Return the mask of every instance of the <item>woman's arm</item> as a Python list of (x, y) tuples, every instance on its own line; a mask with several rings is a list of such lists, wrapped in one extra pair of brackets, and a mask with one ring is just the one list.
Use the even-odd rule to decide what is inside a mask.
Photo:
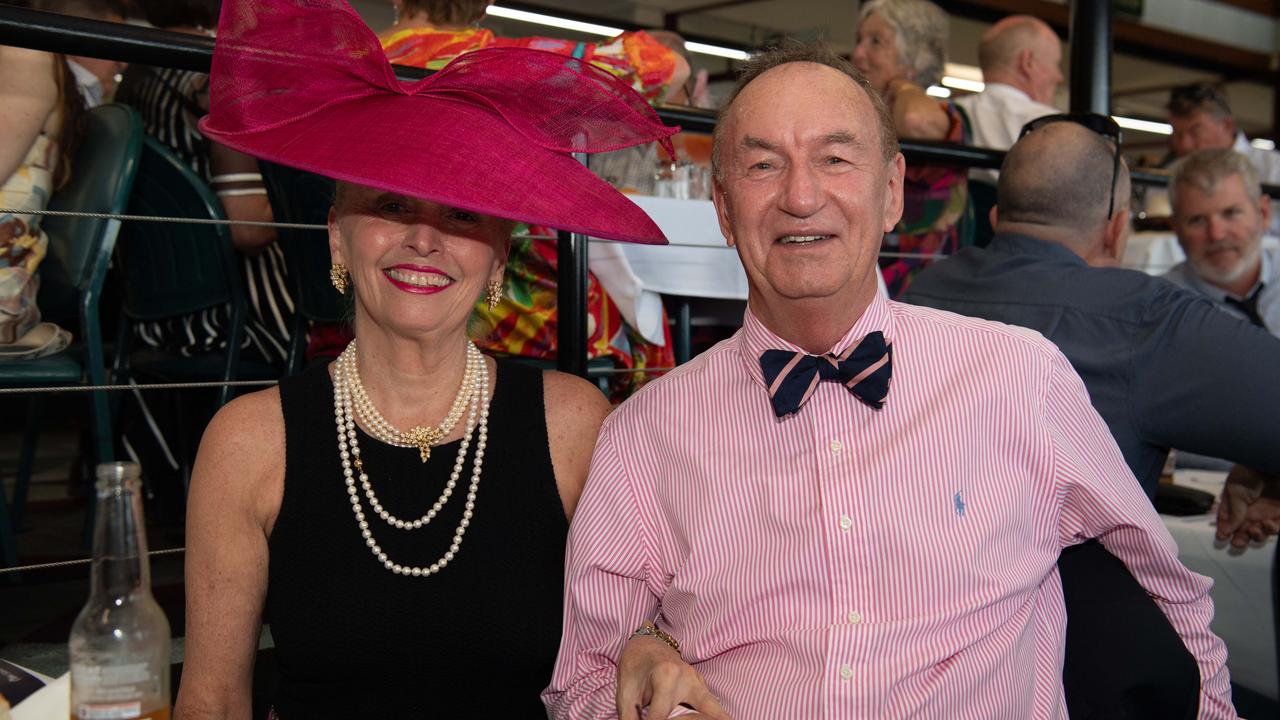
[(595, 385), (581, 378), (563, 373), (549, 371), (544, 373), (544, 401), (550, 451), (555, 477), (567, 518), (571, 519), (586, 480), (597, 436), (601, 424), (612, 408), (610, 402)]
[[(214, 188), (229, 220), (271, 222), (274, 216), (261, 176), (261, 169), (255, 158), (209, 139), (210, 167)], [(275, 229), (270, 227), (238, 225), (231, 225), (232, 241), (237, 250), (243, 254), (253, 256), (258, 254), (278, 238)], [(196, 104), (207, 112), (210, 103), (207, 76), (198, 76), (199, 84), (186, 89)], [(257, 179), (247, 180), (234, 179), (255, 174)]]
[(900, 137), (921, 140), (939, 140), (945, 137), (950, 126), (950, 120), (944, 108), (938, 100), (927, 95), (924, 89), (908, 80), (898, 79), (890, 82), (887, 100), (889, 104), (895, 129)]
[[(274, 218), (271, 206), (260, 176), (261, 171), (256, 159), (210, 140), (210, 166), (215, 182), (215, 189), (229, 220), (271, 222)], [(260, 253), (277, 238), (275, 229), (270, 227), (238, 225), (231, 225), (232, 242), (241, 253), (252, 256)], [(244, 181), (223, 183), (217, 182), (217, 178), (255, 173), (260, 177), (255, 181)]]
[(194, 469), (188, 497), (186, 569), (186, 632), (184, 670), (174, 720), (249, 720), (252, 712), (252, 679), (268, 579), (268, 536), (280, 507), (283, 489), (284, 430), (278, 390), (273, 389), (238, 398), (218, 412), (204, 433)]
[(16, 47), (0, 46), (0, 185), (4, 184), (17, 169), (47, 122), (58, 101), (58, 91), (54, 73), (55, 57), (48, 53)]

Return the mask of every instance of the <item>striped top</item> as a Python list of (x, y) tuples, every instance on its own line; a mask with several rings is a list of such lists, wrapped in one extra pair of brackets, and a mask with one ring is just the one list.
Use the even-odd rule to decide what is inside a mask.
[(631, 630), (655, 616), (735, 718), (1064, 718), (1062, 669), (1065, 619), (1057, 561), (1061, 548), (1098, 536), (1152, 594), (1198, 661), (1202, 681), (1201, 718), (1233, 717), (1224, 644), (1210, 632), (1210, 582), (1179, 564), (1175, 545), (1132, 475), (1074, 371), (1056, 348), (1032, 331), (876, 298), (831, 351), (837, 354), (866, 334), (879, 329), (894, 348), (892, 380), (883, 410), (873, 410), (837, 383), (824, 382), (797, 415), (775, 418), (757, 357), (767, 348), (801, 349), (773, 335), (748, 311), (739, 333), (635, 394), (605, 421), (571, 530), (567, 554), (564, 634), (554, 676), (543, 696), (553, 718), (613, 717), (617, 658)]
[[(208, 102), (208, 74), (178, 69), (130, 66), (117, 94), (117, 100), (130, 105), (140, 113), (146, 132), (170, 148), (207, 182), (211, 177), (209, 141), (199, 130), (197, 123)], [(281, 364), (287, 359), (294, 309), (283, 251), (277, 243), (272, 243), (255, 256), (241, 255), (247, 303), (245, 337), (241, 350), (245, 359)], [(137, 337), (143, 344), (186, 356), (224, 350), (228, 312), (226, 308), (212, 308), (200, 312), (161, 321), (142, 323), (137, 326)]]

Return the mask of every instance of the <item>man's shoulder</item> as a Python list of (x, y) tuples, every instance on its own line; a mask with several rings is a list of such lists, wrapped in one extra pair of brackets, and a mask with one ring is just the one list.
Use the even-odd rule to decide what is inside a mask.
[(931, 307), (891, 301), (890, 308), (893, 313), (896, 333), (895, 342), (904, 339), (913, 344), (929, 346), (933, 345), (949, 349), (958, 344), (978, 339), (983, 345), (999, 351), (1043, 359), (1050, 359), (1058, 349), (1039, 332), (1028, 328), (960, 314)]
[(741, 356), (738, 350), (738, 335), (734, 334), (667, 373), (647, 383), (612, 412), (610, 420), (625, 421), (656, 415), (669, 416), (680, 411), (684, 407), (697, 402), (696, 398), (715, 392), (737, 374), (737, 364), (741, 364)]

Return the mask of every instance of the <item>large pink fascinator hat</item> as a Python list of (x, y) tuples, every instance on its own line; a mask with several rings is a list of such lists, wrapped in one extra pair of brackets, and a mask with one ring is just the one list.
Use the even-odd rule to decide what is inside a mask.
[(571, 153), (610, 151), (655, 140), (670, 149), (669, 137), (679, 129), (666, 127), (639, 94), (601, 69), (581, 60), (542, 51), (511, 48), (479, 50), (459, 57), (434, 75), (406, 84), (397, 79), (374, 34), (344, 0), (228, 0), (223, 3), (211, 74), (211, 112), (199, 124), (208, 137), (253, 156), (342, 180), (404, 194), (479, 213), (609, 239), (654, 244), (667, 242), (661, 231), (641, 209), (578, 162)]

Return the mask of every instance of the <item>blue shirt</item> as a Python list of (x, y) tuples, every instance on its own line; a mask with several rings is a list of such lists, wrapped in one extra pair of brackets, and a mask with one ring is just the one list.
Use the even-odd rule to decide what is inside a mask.
[(1148, 495), (1153, 494), (1170, 447), (1228, 459), (1268, 474), (1280, 474), (1280, 340), (1253, 325), (1220, 311), (1212, 302), (1164, 280), (1131, 270), (1094, 268), (1066, 247), (1022, 235), (998, 233), (987, 249), (968, 248), (920, 273), (908, 288), (904, 301), (1037, 330), (1057, 345), (1083, 379), (1094, 406), (1109, 427), (1128, 464)]

